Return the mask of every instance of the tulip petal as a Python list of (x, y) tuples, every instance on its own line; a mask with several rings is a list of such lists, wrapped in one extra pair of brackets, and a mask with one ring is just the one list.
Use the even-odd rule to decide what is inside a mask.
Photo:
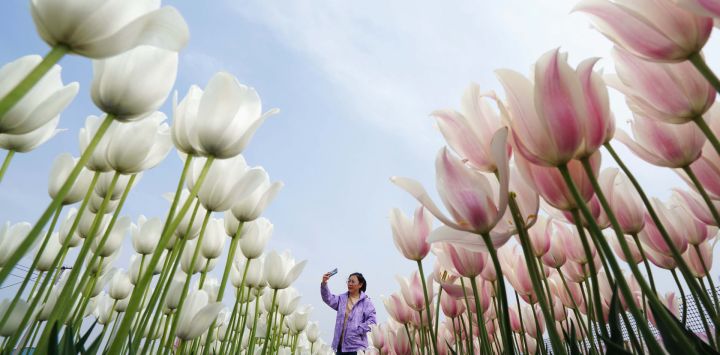
[(428, 238), (428, 243), (446, 242), (459, 247), (465, 248), (474, 252), (487, 252), (488, 250), (486, 245), (481, 236), (473, 233), (459, 230), (445, 226), (440, 226), (431, 232)]
[(295, 264), (295, 266), (291, 269), (290, 269), (285, 278), (285, 281), (288, 285), (293, 283), (299, 276), (302, 272), (304, 268), (307, 263), (307, 260), (303, 260), (302, 262)]
[(174, 7), (166, 6), (139, 17), (112, 35), (90, 42), (74, 46), (72, 50), (76, 53), (93, 58), (105, 58), (122, 53), (139, 45), (149, 45), (173, 51), (178, 51), (184, 47), (189, 39), (189, 30), (185, 21), (180, 13)]
[(439, 220), (446, 225), (459, 230), (471, 231), (471, 229), (462, 227), (444, 215), (430, 197), (422, 185), (413, 179), (401, 177), (391, 177), (392, 182), (413, 196), (417, 200), (430, 212)]
[(219, 313), (226, 306), (222, 303), (217, 302), (213, 303), (210, 303), (198, 311), (192, 319), (190, 330), (186, 336), (186, 340), (194, 339), (202, 335), (206, 331), (208, 330), (212, 323), (216, 320)]

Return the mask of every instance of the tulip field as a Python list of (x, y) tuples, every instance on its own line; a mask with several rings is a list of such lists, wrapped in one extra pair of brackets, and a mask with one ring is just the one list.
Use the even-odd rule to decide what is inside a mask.
[[(418, 267), (411, 275), (397, 276), (398, 290), (372, 300), (389, 315), (370, 326), (365, 354), (720, 354), (720, 296), (711, 272), (720, 223), (720, 105), (716, 103), (720, 82), (702, 51), (720, 17), (719, 0), (581, 0), (574, 7), (575, 16), (583, 16), (615, 47), (604, 61), (615, 70), (606, 74), (598, 65), (599, 58), (577, 58), (559, 48), (549, 49), (525, 71), (498, 68), (494, 73), (502, 93), (468, 84), (457, 108), (435, 110), (430, 115), (445, 143), (435, 157), (435, 195), (421, 179), (393, 175), (389, 180), (418, 207), (409, 215), (395, 207), (390, 213), (387, 241), (392, 239), (397, 250), (395, 263)], [(263, 214), (284, 187), (261, 167), (250, 165), (243, 154), (266, 119), (280, 110), (263, 108), (259, 93), (226, 70), (212, 74), (204, 87), (193, 85), (184, 93), (174, 92), (181, 53), (190, 39), (190, 30), (180, 10), (158, 2), (124, 1), (30, 0), (28, 8), (39, 37), (47, 46), (46, 56), (14, 52), (15, 60), (0, 65), (0, 188), (9, 189), (3, 179), (16, 161), (56, 136), (63, 112), (80, 94), (89, 97), (101, 114), (89, 112), (76, 136), (79, 156), (58, 152), (52, 162), (47, 189), (51, 203), (37, 207), (36, 219), (30, 222), (0, 221), (0, 289), (12, 290), (0, 301), (0, 354), (335, 354), (324, 329), (333, 325), (309, 321), (312, 309), (326, 306), (304, 304), (294, 286), (309, 262), (266, 247), (275, 227)], [(144, 174), (170, 157), (182, 160), (161, 218), (128, 214), (123, 208)], [(621, 145), (645, 162), (676, 173), (687, 185), (668, 187), (670, 199), (653, 197), (636, 177), (638, 172), (617, 149)], [(85, 57), (93, 80), (84, 88), (61, 72), (60, 61), (67, 56)], [(620, 94), (631, 113), (628, 131), (619, 127), (610, 104), (612, 90)], [(133, 247), (129, 261), (119, 257), (123, 244)], [(662, 279), (674, 285), (670, 292), (658, 286)], [(3, 215), (13, 206), (0, 206)]]

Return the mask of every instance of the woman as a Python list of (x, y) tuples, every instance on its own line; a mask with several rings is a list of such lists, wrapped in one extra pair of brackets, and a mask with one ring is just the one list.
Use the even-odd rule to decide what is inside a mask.
[(376, 324), (376, 311), (370, 299), (366, 294), (366, 281), (361, 273), (353, 273), (348, 277), (347, 284), (348, 292), (337, 295), (332, 294), (327, 285), (327, 282), (331, 275), (327, 273), (322, 276), (321, 291), (321, 296), (324, 302), (337, 311), (334, 336), (331, 348), (336, 349), (336, 354), (357, 354), (357, 350), (363, 350), (368, 347), (367, 340), (367, 334), (370, 330), (370, 325)]

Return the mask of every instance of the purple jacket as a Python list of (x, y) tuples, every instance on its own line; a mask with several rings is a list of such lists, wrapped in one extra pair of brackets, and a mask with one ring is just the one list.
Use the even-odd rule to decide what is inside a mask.
[[(348, 317), (345, 332), (343, 339), (342, 348), (343, 352), (352, 352), (365, 349), (368, 345), (367, 334), (370, 330), (370, 325), (376, 324), (376, 311), (369, 297), (362, 291), (359, 300), (352, 308)], [(341, 336), (346, 307), (348, 299), (348, 292), (337, 295), (332, 294), (326, 283), (321, 283), (321, 296), (324, 302), (337, 311), (332, 348), (337, 350), (340, 336)]]

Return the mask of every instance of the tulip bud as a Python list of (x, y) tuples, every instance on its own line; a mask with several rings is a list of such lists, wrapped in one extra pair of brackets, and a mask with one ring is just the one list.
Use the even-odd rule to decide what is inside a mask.
[(258, 218), (284, 185), (281, 181), (270, 184), (268, 175), (262, 167), (258, 167), (260, 183), (255, 189), (245, 195), (240, 195), (238, 201), (234, 203), (231, 209), (235, 218), (243, 222), (252, 221)]
[(217, 316), (224, 307), (223, 303), (215, 302), (209, 302), (208, 294), (202, 290), (195, 290), (189, 294), (183, 305), (182, 311), (179, 315), (177, 331), (175, 335), (184, 340), (193, 340), (203, 334), (211, 325), (215, 320)]
[(289, 287), (291, 283), (295, 281), (305, 267), (307, 260), (297, 263), (295, 261), (288, 252), (279, 254), (275, 251), (273, 251), (266, 256), (264, 264), (264, 277), (267, 281), (268, 285), (271, 289), (283, 289)]
[(244, 256), (249, 259), (256, 259), (261, 255), (268, 241), (272, 234), (274, 228), (270, 221), (264, 218), (259, 218), (251, 222), (246, 222), (243, 226), (240, 239), (240, 248)]
[(205, 231), (204, 238), (201, 247), (201, 253), (204, 258), (211, 259), (217, 259), (221, 254), (225, 243), (225, 234), (222, 220), (213, 218), (209, 221)]
[(12, 309), (9, 309), (11, 301), (10, 299), (3, 299), (0, 303), (0, 317), (5, 318), (8, 313), (7, 319), (4, 324), (0, 328), (0, 335), (4, 337), (8, 337), (16, 334), (23, 319), (23, 318), (30, 308), (28, 303), (21, 299), (17, 301)]
[(132, 225), (132, 243), (135, 250), (138, 254), (148, 255), (153, 253), (160, 239), (163, 226), (163, 221), (159, 218), (153, 218), (148, 220), (143, 214), (138, 217), (138, 225)]
[(154, 112), (144, 120), (118, 125), (109, 138), (107, 157), (108, 163), (114, 170), (123, 174), (135, 174), (154, 167), (160, 163), (168, 154), (173, 146), (170, 137), (169, 126), (165, 123), (166, 117), (162, 112)]

